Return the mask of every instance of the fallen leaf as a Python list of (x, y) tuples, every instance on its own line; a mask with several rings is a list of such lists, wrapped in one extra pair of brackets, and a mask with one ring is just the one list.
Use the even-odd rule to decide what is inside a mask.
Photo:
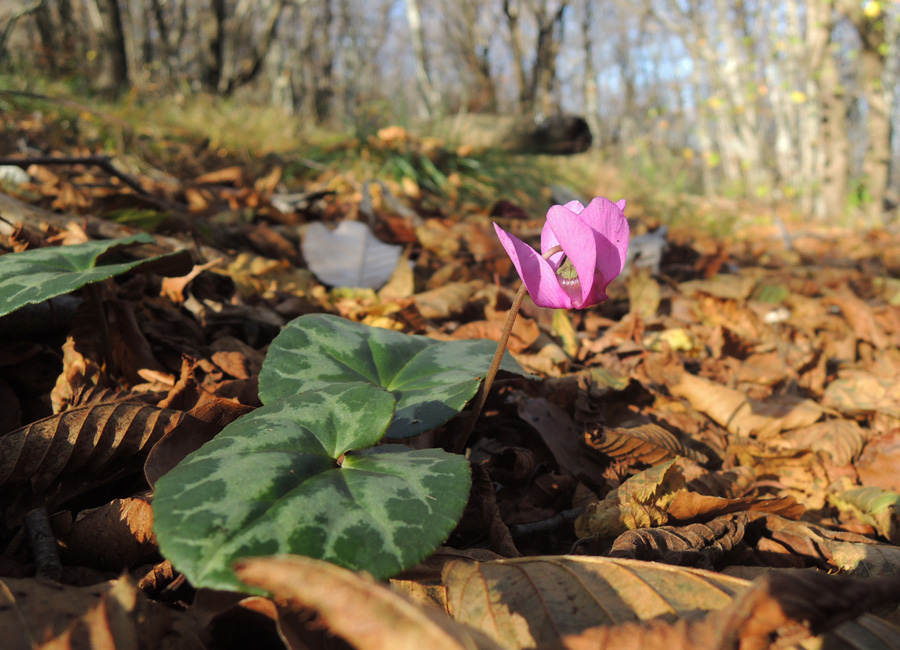
[(739, 436), (754, 435), (758, 438), (774, 437), (782, 431), (811, 425), (819, 419), (824, 411), (812, 400), (791, 396), (773, 397), (763, 401), (753, 399), (741, 392), (725, 387), (703, 378), (684, 372), (677, 383), (668, 386), (672, 395), (687, 399), (695, 409), (704, 413), (733, 434)]
[(320, 624), (356, 647), (377, 650), (469, 650), (501, 650), (501, 646), (477, 631), (455, 622), (431, 608), (423, 609), (369, 578), (321, 560), (296, 556), (285, 556), (276, 558), (261, 558), (239, 561), (234, 569), (244, 582), (271, 592), (276, 598), (284, 600), (293, 609), (311, 609), (317, 613)]
[(603, 500), (589, 505), (584, 513), (575, 521), (575, 533), (580, 538), (591, 537), (606, 538), (615, 537), (627, 530), (661, 525), (667, 522), (667, 509), (677, 493), (684, 485), (684, 478), (673, 459), (632, 476), (616, 489), (608, 493)]
[(303, 255), (309, 268), (323, 283), (337, 287), (378, 288), (386, 283), (394, 271), (402, 252), (402, 247), (384, 243), (375, 237), (368, 225), (358, 221), (344, 220), (332, 231), (320, 222), (314, 222), (307, 227), (302, 246)]

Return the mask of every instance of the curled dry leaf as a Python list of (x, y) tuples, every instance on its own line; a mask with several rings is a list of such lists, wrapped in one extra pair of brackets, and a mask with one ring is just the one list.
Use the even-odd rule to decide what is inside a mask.
[(842, 418), (828, 420), (788, 432), (776, 442), (789, 448), (806, 448), (815, 451), (821, 451), (830, 455), (834, 464), (839, 466), (848, 465), (856, 459), (863, 449), (869, 436), (856, 421)]
[(69, 528), (60, 536), (60, 540), (65, 546), (66, 557), (70, 562), (84, 566), (97, 566), (104, 569), (121, 570), (135, 566), (155, 554), (157, 549), (152, 528), (153, 518), (151, 504), (141, 499), (131, 498), (127, 499), (115, 499), (106, 505), (81, 512)]
[(590, 452), (577, 432), (575, 424), (570, 415), (558, 406), (543, 398), (525, 399), (518, 400), (518, 416), (537, 431), (548, 448), (562, 471), (571, 473), (574, 477), (584, 477), (591, 484), (602, 484), (603, 463), (596, 455)]
[(611, 548), (609, 557), (653, 561), (682, 566), (690, 566), (711, 570), (720, 569), (729, 553), (744, 537), (746, 517), (739, 515), (719, 517), (705, 524), (698, 523), (680, 527), (665, 526), (626, 531), (616, 539)]
[(575, 522), (575, 534), (581, 538), (592, 536), (603, 538), (615, 537), (627, 530), (661, 525), (667, 522), (667, 509), (677, 493), (684, 485), (684, 478), (674, 459), (633, 475), (619, 487), (607, 494), (604, 500), (589, 505), (584, 513)]
[(2, 618), (3, 650), (80, 650), (84, 648), (104, 648), (154, 650), (204, 650), (203, 633), (187, 614), (177, 612), (149, 600), (137, 590), (128, 577), (114, 581), (80, 588), (45, 581), (8, 579), (0, 581), (0, 605), (7, 614)]
[(754, 435), (759, 438), (774, 437), (782, 431), (811, 425), (821, 417), (823, 410), (812, 400), (789, 396), (761, 401), (750, 398), (742, 392), (727, 388), (706, 379), (684, 372), (678, 382), (668, 387), (672, 395), (687, 399), (695, 409), (704, 413), (731, 433), (738, 436)]
[(777, 514), (790, 519), (800, 519), (807, 510), (791, 496), (787, 496), (776, 498), (762, 498), (754, 496), (750, 496), (735, 498), (724, 498), (704, 495), (686, 490), (680, 490), (674, 496), (667, 509), (667, 514), (670, 519), (683, 522), (700, 519), (706, 519), (734, 512), (747, 511), (758, 511)]
[(421, 608), (366, 576), (349, 571), (327, 562), (299, 556), (283, 556), (275, 558), (259, 558), (239, 561), (235, 571), (244, 582), (271, 592), (275, 598), (287, 601), (289, 608), (313, 610), (318, 614), (320, 624), (358, 648), (369, 650), (468, 650), (499, 650), (503, 647), (475, 630), (453, 621), (436, 610)]
[(137, 403), (122, 402), (92, 405), (73, 409), (38, 421), (9, 433), (0, 439), (0, 486), (6, 487), (30, 484), (35, 491), (45, 490), (62, 475), (77, 472), (81, 475), (98, 475), (109, 469), (114, 462), (120, 470), (120, 464), (146, 454), (156, 441), (183, 421), (186, 415), (180, 412)]
[(683, 456), (704, 464), (708, 460), (705, 455), (686, 446), (672, 433), (655, 424), (649, 423), (635, 427), (603, 429), (585, 435), (589, 446), (615, 459), (624, 458), (652, 466), (679, 456)]
[(841, 510), (847, 512), (866, 524), (872, 525), (878, 533), (895, 545), (900, 541), (900, 496), (897, 492), (875, 487), (858, 487), (841, 492), (829, 495), (829, 501)]

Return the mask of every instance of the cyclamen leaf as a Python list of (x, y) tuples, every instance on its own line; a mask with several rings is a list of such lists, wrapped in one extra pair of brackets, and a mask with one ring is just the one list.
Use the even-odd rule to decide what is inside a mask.
[(124, 238), (58, 247), (48, 247), (0, 256), (0, 316), (4, 316), (29, 304), (39, 303), (54, 297), (68, 293), (88, 284), (110, 278), (164, 257), (182, 256), (180, 251), (151, 258), (117, 263), (104, 263), (101, 257), (129, 245), (139, 243), (153, 243), (154, 239), (145, 233)]
[[(394, 420), (387, 432), (387, 438), (407, 438), (437, 427), (458, 414), (475, 393), (490, 364), (497, 344), (486, 340), (440, 341), (359, 324), (330, 315), (314, 314), (300, 317), (287, 325), (271, 344), (259, 380), (260, 399), (265, 403), (301, 392), (314, 391), (331, 385), (364, 382), (392, 393), (398, 403)], [(524, 375), (525, 371), (508, 354), (501, 365), (501, 369)]]
[(438, 449), (410, 450), (387, 445), (354, 452), (379, 442), (392, 419), (395, 403), (391, 394), (365, 383), (331, 386), (274, 401), (229, 425), (217, 436), (157, 481), (154, 501), (155, 529), (162, 553), (197, 586), (245, 590), (232, 571), (232, 563), (241, 558), (289, 553), (321, 558), (351, 569), (366, 570), (378, 578), (387, 577), (417, 563), (435, 549), (452, 531), (465, 506), (470, 483), (468, 462), (464, 458)]

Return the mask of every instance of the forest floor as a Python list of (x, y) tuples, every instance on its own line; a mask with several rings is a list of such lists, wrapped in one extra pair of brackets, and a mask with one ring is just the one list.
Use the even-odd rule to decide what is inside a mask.
[[(258, 379), (269, 344), (287, 323), (306, 314), (330, 314), (359, 323), (440, 340), (498, 339), (520, 280), (493, 231), (492, 222), (534, 244), (553, 190), (529, 161), (498, 159), (389, 128), (356, 142), (337, 142), (321, 156), (243, 153), (176, 132), (115, 137), (96, 127), (97, 116), (31, 109), (0, 112), (0, 154), (5, 164), (0, 199), (0, 289), (3, 259), (18, 252), (151, 233), (156, 242), (129, 249), (141, 258), (179, 250), (188, 252), (92, 285), (45, 313), (26, 308), (0, 321), (0, 632), (4, 648), (258, 648), (421, 647), (464, 648), (817, 647), (816, 634), (851, 648), (900, 648), (900, 238), (886, 231), (831, 227), (792, 218), (786, 208), (680, 196), (675, 219), (647, 186), (625, 208), (640, 255), (610, 287), (610, 300), (583, 312), (538, 308), (526, 298), (508, 347), (530, 378), (500, 375), (468, 445), (473, 487), (462, 519), (432, 556), (390, 581), (391, 590), (356, 575), (282, 556), (247, 564), (242, 575), (271, 597), (194, 588), (160, 552), (153, 531), (152, 482), (230, 422), (260, 406)], [(312, 224), (367, 223), (361, 246), (395, 245), (382, 285), (374, 288), (330, 288), (319, 279), (334, 270), (307, 259), (302, 247)], [(338, 270), (362, 279), (385, 273), (383, 259), (339, 252)], [(450, 448), (468, 412), (405, 444)], [(617, 201), (628, 185), (606, 166), (595, 172), (589, 189)], [(149, 406), (165, 414), (171, 427), (144, 422), (128, 410)], [(118, 404), (109, 426), (97, 420)]]

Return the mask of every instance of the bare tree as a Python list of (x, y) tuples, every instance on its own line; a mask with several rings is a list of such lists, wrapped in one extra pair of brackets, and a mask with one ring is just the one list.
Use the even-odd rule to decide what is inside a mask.
[(129, 87), (128, 55), (126, 49), (126, 42), (122, 16), (118, 0), (95, 0), (100, 19), (100, 34), (102, 51), (100, 57), (101, 66), (95, 82), (97, 88), (112, 95), (118, 95)]
[[(556, 60), (563, 34), (564, 18), (568, 4), (567, 0), (503, 0), (503, 9), (509, 33), (515, 74), (517, 81), (520, 110), (526, 114), (538, 112), (544, 115), (555, 113), (559, 103), (554, 98), (553, 88), (556, 81)], [(528, 9), (528, 19), (533, 22), (535, 30), (533, 62), (530, 69), (530, 73), (526, 72), (524, 43), (525, 39), (522, 21), (522, 5)]]
[(433, 118), (440, 110), (440, 96), (433, 83), (429, 69), (427, 52), (424, 43), (424, 34), (418, 0), (406, 0), (406, 13), (413, 50), (415, 71), (421, 97), (420, 110), (423, 117)]

